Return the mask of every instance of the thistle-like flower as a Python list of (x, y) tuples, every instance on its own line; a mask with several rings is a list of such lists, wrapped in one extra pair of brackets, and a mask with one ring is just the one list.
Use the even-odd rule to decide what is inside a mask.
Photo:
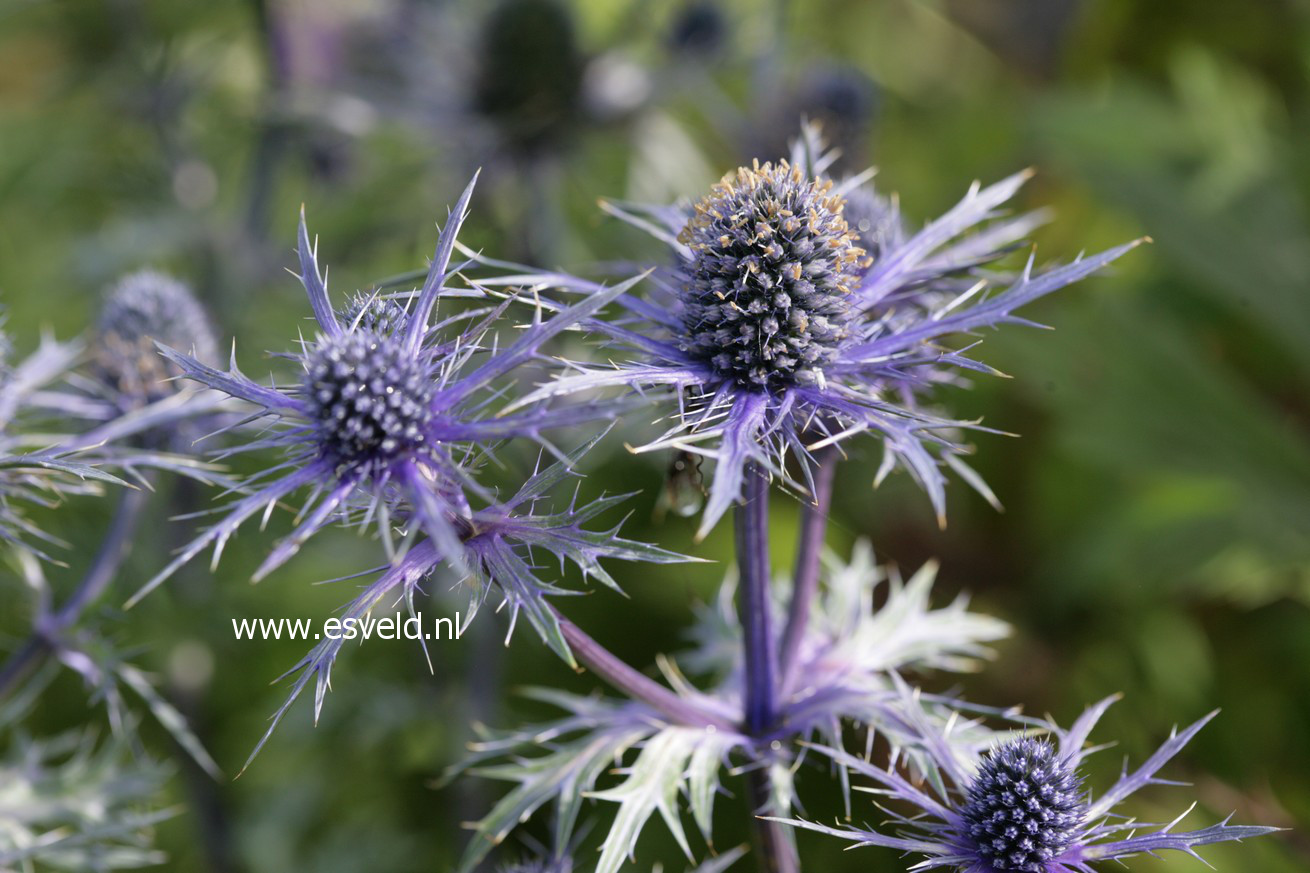
[(440, 296), (480, 296), (476, 289), (447, 289), (451, 255), (474, 188), (469, 183), (440, 236), (426, 281), (408, 309), (375, 297), (354, 298), (341, 312), (332, 307), (302, 215), (299, 234), (300, 275), (320, 332), (291, 357), (301, 365), (298, 384), (284, 388), (259, 385), (242, 374), (233, 362), (226, 373), (170, 348), (164, 354), (189, 377), (257, 408), (254, 419), (267, 421), (273, 434), (237, 450), (284, 449), (287, 459), (247, 484), (224, 518), (183, 549), (175, 560), (136, 594), (134, 602), (211, 544), (217, 559), (227, 538), (246, 520), (300, 489), (312, 489), (296, 528), (274, 547), (254, 576), (260, 579), (286, 561), (316, 532), (336, 518), (358, 517), (361, 524), (373, 524), (385, 539), (398, 524), (412, 537), (426, 533), (440, 559), (461, 570), (469, 567), (464, 545), (474, 511), (470, 498), (493, 499), (470, 474), (481, 449), (511, 436), (539, 439), (542, 429), (575, 424), (595, 416), (583, 408), (553, 410), (542, 408), (496, 417), (485, 415), (494, 382), (535, 356), (541, 344), (594, 312), (626, 289), (621, 285), (545, 320), (528, 324), (514, 343), (502, 349), (487, 348), (491, 325), (509, 303), (459, 315), (431, 324)]
[(211, 364), (218, 360), (217, 341), (207, 314), (186, 286), (168, 275), (152, 270), (143, 270), (125, 276), (107, 292), (99, 317), (91, 350), (95, 374), (119, 404), (132, 408), (167, 397), (176, 391), (182, 370), (160, 355), (156, 343), (188, 351), (198, 360)]
[(1137, 770), (1125, 773), (1099, 797), (1084, 788), (1079, 766), (1093, 750), (1083, 747), (1096, 722), (1116, 697), (1111, 697), (1089, 708), (1068, 731), (1047, 724), (1054, 741), (1026, 734), (1014, 735), (987, 748), (951, 742), (952, 722), (944, 727), (924, 718), (914, 719), (922, 734), (922, 746), (946, 778), (921, 784), (910, 780), (894, 768), (881, 769), (861, 758), (833, 748), (818, 748), (836, 762), (877, 782), (875, 792), (911, 805), (917, 813), (891, 812), (895, 832), (848, 826), (833, 827), (792, 819), (785, 823), (849, 840), (859, 846), (881, 846), (924, 857), (913, 869), (947, 869), (977, 873), (1095, 873), (1101, 863), (1164, 850), (1180, 851), (1198, 858), (1195, 847), (1216, 842), (1240, 840), (1273, 832), (1278, 828), (1230, 825), (1227, 820), (1196, 831), (1174, 831), (1186, 812), (1167, 825), (1143, 824), (1114, 812), (1123, 800), (1145, 786), (1177, 784), (1155, 776), (1216, 713), (1211, 713), (1171, 738)]
[[(975, 186), (957, 207), (911, 236), (904, 234), (896, 210), (864, 185), (867, 176), (837, 182), (826, 175), (832, 161), (811, 129), (796, 145), (790, 160), (730, 172), (697, 204), (658, 208), (609, 206), (609, 210), (658, 237), (672, 248), (673, 266), (655, 271), (653, 289), (645, 298), (630, 294), (618, 299), (630, 317), (596, 327), (636, 353), (611, 367), (588, 366), (546, 385), (521, 402), (613, 385), (666, 390), (677, 401), (673, 425), (638, 451), (671, 448), (710, 456), (718, 461), (700, 532), (705, 534), (740, 495), (746, 465), (756, 464), (799, 491), (807, 491), (813, 452), (867, 431), (880, 436), (887, 452), (879, 480), (899, 462), (927, 491), (940, 518), (944, 515), (944, 462), (973, 484), (979, 480), (957, 457), (966, 450), (953, 439), (959, 428), (977, 426), (937, 416), (920, 402), (924, 391), (965, 371), (991, 371), (947, 339), (1010, 323), (1029, 323), (1014, 314), (1017, 308), (1096, 271), (1138, 244), (1132, 243), (1037, 274), (1031, 257), (1018, 278), (981, 274), (978, 266), (999, 257), (1043, 219), (1035, 214), (993, 221), (1029, 174), (1023, 172), (986, 189)], [(600, 287), (569, 275), (530, 272), (501, 278), (588, 293)], [(788, 452), (804, 462), (800, 478), (784, 468)], [(983, 292), (1000, 281), (1009, 286), (990, 296)]]
[[(469, 621), (492, 591), (499, 593), (510, 617), (510, 634), (522, 614), (546, 644), (572, 666), (577, 666), (560, 626), (560, 616), (545, 600), (566, 590), (541, 578), (534, 553), (546, 552), (563, 565), (570, 562), (585, 576), (618, 591), (619, 585), (600, 563), (602, 559), (670, 563), (694, 560), (657, 547), (619, 537), (617, 528), (595, 531), (586, 527), (594, 518), (626, 499), (626, 495), (604, 496), (580, 507), (573, 500), (563, 512), (542, 511), (540, 505), (546, 494), (572, 473), (575, 466), (601, 437), (596, 437), (561, 460), (532, 474), (513, 496), (473, 513), (461, 522), (462, 555), (469, 568), (463, 580), (470, 597), (464, 621)], [(403, 603), (411, 609), (421, 584), (449, 557), (430, 539), (425, 538), (383, 571), (340, 611), (342, 619), (358, 621), (378, 607), (397, 608)], [(253, 761), (293, 703), (311, 682), (315, 685), (314, 717), (316, 722), (330, 684), (332, 666), (347, 643), (343, 635), (322, 640), (283, 677), (297, 674), (286, 700), (272, 718), (268, 729), (249, 757)]]
[[(739, 617), (731, 605), (733, 585), (725, 585), (718, 608), (704, 609), (695, 635), (696, 647), (679, 662), (703, 678), (704, 691), (678, 672), (670, 659), (660, 663), (676, 697), (673, 706), (652, 701), (583, 697), (542, 690), (536, 695), (567, 712), (559, 720), (488, 738), (459, 769), (487, 767), (486, 774), (517, 783), (476, 826), (477, 836), (470, 844), (461, 869), (471, 870), (532, 811), (552, 800), (555, 805), (557, 842), (567, 844), (579, 813), (580, 794), (620, 806), (596, 864), (596, 873), (614, 873), (630, 860), (647, 821), (659, 813), (689, 858), (693, 853), (675, 799), (685, 793), (690, 814), (708, 844), (713, 845), (713, 803), (731, 762), (768, 773), (767, 808), (778, 815), (790, 808), (799, 756), (792, 753), (800, 739), (837, 745), (850, 722), (865, 725), (921, 776), (940, 780), (940, 767), (920, 746), (919, 718), (940, 726), (956, 722), (950, 742), (969, 751), (994, 743), (998, 734), (980, 722), (965, 722), (955, 713), (963, 704), (948, 698), (921, 699), (908, 695), (897, 671), (966, 670), (989, 652), (985, 644), (1006, 634), (1005, 624), (967, 610), (963, 599), (936, 610), (928, 602), (935, 569), (931, 564), (904, 583), (891, 568), (877, 568), (867, 544), (861, 544), (850, 562), (831, 564), (825, 594), (804, 633), (794, 671), (780, 696), (777, 723), (761, 737), (745, 732)], [(618, 759), (623, 779), (601, 788), (601, 781)]]

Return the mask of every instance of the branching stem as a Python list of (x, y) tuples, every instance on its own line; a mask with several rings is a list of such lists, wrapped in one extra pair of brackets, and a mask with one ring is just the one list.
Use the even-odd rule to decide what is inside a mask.
[(631, 698), (645, 703), (680, 724), (691, 726), (711, 726), (717, 729), (732, 731), (737, 729), (728, 719), (714, 713), (679, 695), (636, 670), (603, 646), (579, 627), (556, 612), (560, 630), (577, 660), (597, 674), (602, 679)]
[(834, 446), (816, 451), (813, 502), (805, 504), (801, 521), (792, 592), (787, 621), (780, 648), (779, 667), (781, 677), (780, 688), (787, 688), (792, 678), (799, 649), (809, 622), (813, 601), (817, 593), (822, 549), (824, 545), (839, 453)]
[(91, 566), (72, 595), (57, 611), (39, 620), (39, 625), (27, 639), (0, 668), (0, 700), (8, 695), (58, 643), (59, 637), (76, 623), (86, 609), (97, 601), (113, 579), (128, 551), (128, 546), (135, 534), (150, 493), (143, 489), (125, 489), (121, 494), (113, 519)]
[(749, 733), (757, 736), (771, 728), (776, 714), (777, 675), (770, 600), (770, 567), (768, 543), (768, 510), (769, 484), (767, 472), (752, 462), (745, 471), (744, 500), (734, 513), (737, 557), (740, 576), (738, 595), (738, 611), (743, 633), (745, 674), (744, 693), (744, 725)]

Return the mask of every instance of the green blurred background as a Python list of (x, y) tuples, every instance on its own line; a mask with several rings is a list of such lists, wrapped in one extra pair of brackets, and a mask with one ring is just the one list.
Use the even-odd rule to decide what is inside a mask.
[[(656, 247), (595, 209), (597, 195), (663, 200), (692, 193), (749, 157), (775, 158), (803, 114), (823, 119), (852, 171), (872, 164), (914, 223), (948, 208), (971, 181), (1038, 167), (1021, 205), (1055, 207), (1056, 221), (1036, 234), (1039, 260), (1066, 259), (1147, 233), (1155, 239), (1116, 269), (1033, 308), (1056, 332), (1011, 330), (987, 339), (983, 357), (1016, 378), (986, 379), (948, 399), (957, 411), (1022, 437), (980, 437), (976, 464), (1006, 506), (1001, 514), (957, 484), (945, 532), (903, 476), (872, 492), (873, 445), (839, 482), (832, 541), (839, 551), (861, 536), (906, 570), (942, 558), (941, 599), (961, 590), (1017, 628), (991, 667), (960, 684), (971, 699), (1073, 718), (1085, 703), (1122, 690), (1100, 736), (1121, 741), (1096, 764), (1092, 787), (1115, 775), (1120, 751), (1140, 761), (1174, 724), (1224, 709), (1168, 773), (1196, 787), (1148, 791), (1131, 810), (1145, 820), (1169, 820), (1196, 795), (1198, 826), (1236, 809), (1241, 821), (1295, 828), (1279, 837), (1204, 852), (1220, 870), (1304, 871), (1310, 858), (1310, 316), (1310, 4), (1299, 0), (940, 0), (667, 3), (597, 0), (572, 4), (325, 0), (208, 3), (130, 0), (0, 0), (0, 289), (16, 347), (30, 351), (42, 327), (68, 338), (86, 329), (102, 288), (123, 271), (153, 264), (196, 286), (251, 376), (278, 368), (261, 351), (288, 348), (308, 311), (290, 267), (297, 208), (304, 202), (338, 292), (423, 264), (447, 207), (477, 165), (485, 168), (465, 240), (494, 254), (576, 267), (659, 255)], [(231, 617), (327, 617), (349, 592), (313, 582), (375, 563), (375, 547), (349, 533), (325, 536), (259, 588), (245, 582), (270, 538), (250, 530), (236, 540), (216, 575), (199, 563), (126, 616), (106, 606), (98, 621), (161, 678), (230, 777), (216, 784), (181, 763), (169, 789), (186, 812), (158, 828), (172, 870), (233, 871), (447, 870), (499, 786), (470, 780), (437, 790), (432, 783), (458, 756), (473, 717), (504, 727), (547, 713), (504, 690), (532, 683), (588, 690), (524, 631), (502, 655), (489, 614), (474, 637), (434, 647), (435, 676), (413, 644), (379, 642), (344, 653), (318, 728), (302, 700), (249, 771), (232, 781), (286, 690), (268, 683), (305, 653), (303, 643), (234, 641)], [(630, 599), (603, 592), (566, 604), (578, 622), (639, 666), (681, 646), (693, 603), (711, 598), (730, 552), (727, 528), (694, 547), (690, 521), (654, 517), (664, 464), (617, 451), (592, 456), (586, 491), (640, 489), (627, 533), (721, 562), (681, 568), (614, 568)], [(904, 860), (803, 835), (801, 852), (810, 870), (904, 870)], [(187, 531), (161, 507), (120, 580), (124, 593), (154, 571)], [(72, 543), (94, 544), (110, 502), (79, 501), (43, 518)], [(70, 677), (44, 702), (35, 726), (53, 731), (97, 718)], [(685, 866), (661, 824), (640, 842), (639, 869)], [(805, 772), (798, 793), (815, 817), (836, 813), (825, 774)], [(779, 562), (790, 560), (797, 505), (782, 499), (773, 538)], [(723, 802), (721, 848), (744, 836), (739, 802)], [(25, 605), (5, 580), (3, 629), (21, 633)], [(52, 580), (68, 587), (88, 560), (89, 544)], [(1141, 869), (1200, 869), (1183, 857), (1137, 861)], [(169, 505), (198, 506), (206, 496), (180, 489)], [(459, 606), (439, 592), (433, 610)]]

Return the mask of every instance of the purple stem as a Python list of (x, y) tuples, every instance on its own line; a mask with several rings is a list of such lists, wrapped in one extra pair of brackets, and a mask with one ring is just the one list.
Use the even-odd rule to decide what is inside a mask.
[(559, 628), (576, 658), (605, 681), (631, 698), (645, 703), (682, 725), (697, 727), (711, 726), (725, 731), (736, 731), (737, 727), (727, 720), (680, 696), (639, 672), (605, 648), (573, 623), (556, 612)]
[(796, 873), (800, 870), (799, 859), (788, 828), (778, 822), (762, 819), (757, 815), (783, 815), (787, 811), (778, 809), (772, 802), (770, 783), (767, 768), (761, 766), (749, 771), (746, 776), (751, 804), (757, 813), (754, 831), (754, 846), (758, 869), (763, 873)]
[(744, 638), (744, 722), (748, 733), (758, 736), (771, 726), (775, 716), (776, 668), (770, 604), (770, 565), (768, 545), (768, 509), (769, 481), (765, 471), (752, 461), (745, 470), (744, 501), (734, 512), (737, 559), (739, 570), (738, 610)]
[[(768, 544), (769, 479), (766, 472), (752, 461), (745, 470), (744, 499), (734, 512), (737, 559), (740, 577), (738, 596), (739, 621), (743, 629), (744, 666), (744, 722), (748, 733), (759, 737), (772, 726), (776, 716), (775, 701), (778, 692), (770, 597), (770, 562)], [(779, 823), (755, 817), (754, 844), (758, 867), (761, 873), (796, 873), (800, 865), (789, 836)], [(767, 768), (759, 767), (746, 774), (750, 798), (754, 810), (779, 812), (773, 808)]]
[(109, 529), (87, 573), (66, 603), (54, 613), (39, 620), (39, 625), (27, 639), (0, 668), (0, 699), (12, 691), (36, 663), (58, 644), (58, 638), (77, 622), (86, 608), (98, 600), (114, 577), (128, 551), (129, 544), (134, 536), (148, 497), (147, 490), (132, 488), (123, 491)]
[(795, 665), (797, 654), (808, 626), (813, 601), (818, 588), (821, 554), (824, 543), (833, 489), (834, 476), (839, 455), (834, 446), (816, 452), (817, 469), (814, 476), (814, 501), (805, 505), (801, 521), (792, 593), (787, 622), (781, 644), (779, 666), (782, 688), (788, 687)]

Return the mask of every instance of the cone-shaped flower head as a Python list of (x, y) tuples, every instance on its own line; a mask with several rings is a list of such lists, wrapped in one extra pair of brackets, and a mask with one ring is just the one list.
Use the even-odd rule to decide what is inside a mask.
[(93, 349), (96, 373), (109, 389), (128, 403), (151, 402), (175, 393), (177, 382), (171, 380), (182, 374), (181, 368), (163, 358), (157, 350), (156, 342), (190, 352), (199, 360), (211, 363), (217, 359), (217, 342), (212, 324), (203, 308), (185, 285), (169, 276), (153, 270), (143, 270), (125, 276), (108, 291), (98, 318)]
[[(519, 401), (525, 405), (550, 396), (614, 386), (653, 396), (659, 388), (677, 408), (666, 431), (636, 450), (673, 449), (712, 458), (716, 462), (700, 532), (703, 536), (740, 496), (747, 466), (754, 465), (801, 492), (808, 491), (814, 451), (866, 433), (879, 437), (886, 452), (878, 480), (899, 465), (909, 471), (928, 493), (940, 519), (945, 516), (945, 466), (991, 497), (979, 478), (959, 458), (970, 450), (958, 442), (961, 432), (977, 425), (943, 416), (926, 405), (933, 388), (970, 372), (994, 372), (972, 357), (973, 336), (991, 327), (1029, 323), (1016, 309), (1099, 270), (1137, 244), (1128, 244), (1039, 273), (1032, 260), (1017, 274), (986, 269), (1045, 219), (1036, 213), (1003, 218), (1000, 211), (1029, 175), (1022, 172), (987, 188), (974, 186), (957, 206), (916, 233), (906, 234), (896, 204), (871, 191), (864, 176), (838, 181), (827, 175), (834, 158), (810, 130), (785, 160), (731, 172), (698, 203), (659, 207), (606, 204), (607, 209), (665, 242), (672, 250), (669, 265), (655, 269), (643, 296), (627, 294), (617, 300), (627, 313), (595, 327), (634, 353), (609, 365), (581, 366)], [(530, 283), (575, 292), (600, 294), (604, 287), (573, 276), (530, 271), (499, 277), (500, 283)]]
[(844, 200), (832, 192), (832, 181), (806, 177), (799, 168), (783, 162), (741, 168), (725, 177), (694, 209), (694, 214), (678, 238), (692, 252), (682, 290), (682, 319), (686, 334), (683, 349), (724, 378), (746, 387), (772, 389), (822, 380), (822, 368), (835, 359), (851, 315), (850, 292), (868, 260), (842, 215)]
[(1044, 863), (1064, 852), (1076, 837), (1085, 815), (1085, 806), (1080, 777), (1066, 762), (1061, 760), (1051, 742), (1022, 736), (989, 752), (980, 763), (978, 773), (966, 793), (967, 799), (961, 811), (969, 835), (976, 842), (979, 855), (995, 869), (1042, 873)]
[(300, 272), (319, 331), (313, 339), (302, 340), (300, 352), (289, 356), (301, 365), (300, 384), (283, 388), (264, 387), (232, 368), (222, 373), (193, 357), (170, 350), (167, 355), (188, 377), (261, 409), (272, 434), (245, 449), (281, 447), (288, 459), (251, 482), (223, 519), (211, 527), (137, 594), (137, 599), (210, 544), (218, 551), (240, 524), (302, 488), (312, 489), (296, 529), (273, 549), (255, 575), (259, 579), (290, 558), (316, 532), (336, 518), (362, 520), (386, 539), (399, 526), (410, 537), (422, 532), (432, 540), (437, 558), (462, 571), (468, 567), (465, 544), (475, 515), (469, 497), (490, 501), (493, 496), (474, 481), (472, 470), (485, 447), (511, 437), (539, 438), (542, 429), (575, 424), (596, 417), (589, 410), (536, 408), (511, 415), (487, 416), (487, 406), (494, 398), (494, 382), (536, 356), (539, 345), (594, 312), (625, 289), (621, 286), (546, 320), (528, 324), (512, 344), (494, 350), (489, 331), (509, 304), (479, 308), (432, 324), (440, 297), (482, 297), (478, 289), (446, 287), (454, 277), (449, 261), (474, 187), (470, 182), (442, 232), (424, 286), (410, 298), (410, 307), (373, 295), (357, 295), (339, 310), (333, 308), (302, 216), (299, 238)]
[(302, 388), (324, 452), (342, 466), (383, 469), (402, 455), (422, 453), (432, 419), (431, 407), (433, 386), (420, 362), (407, 352), (394, 334), (368, 329), (359, 329), (326, 339), (308, 354)]
[(338, 313), (339, 322), (351, 330), (361, 330), (393, 335), (401, 333), (408, 327), (408, 314), (404, 306), (393, 300), (373, 294), (356, 293)]

